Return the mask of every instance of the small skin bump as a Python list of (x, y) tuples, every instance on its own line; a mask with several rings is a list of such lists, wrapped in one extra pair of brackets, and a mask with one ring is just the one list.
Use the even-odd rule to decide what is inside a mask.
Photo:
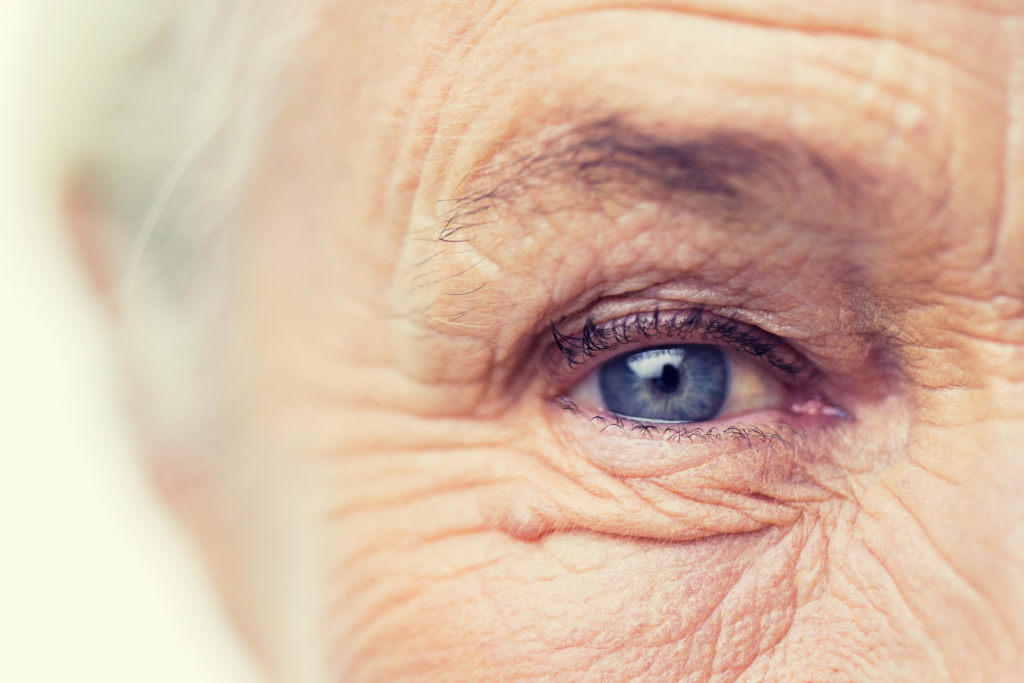
[(838, 406), (829, 405), (819, 398), (797, 401), (790, 407), (790, 411), (795, 414), (801, 415), (826, 417), (844, 421), (848, 421), (852, 420), (852, 415)]
[(564, 522), (560, 524), (556, 521), (558, 517), (550, 512), (545, 513), (525, 501), (520, 499), (509, 503), (509, 509), (505, 512), (500, 514), (493, 529), (505, 534), (513, 540), (529, 543), (536, 543), (555, 531), (566, 526)]

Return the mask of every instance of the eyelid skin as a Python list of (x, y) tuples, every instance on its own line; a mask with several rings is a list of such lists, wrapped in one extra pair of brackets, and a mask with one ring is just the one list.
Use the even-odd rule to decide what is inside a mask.
[(557, 324), (552, 324), (553, 343), (547, 354), (547, 366), (556, 381), (565, 382), (581, 365), (610, 352), (641, 348), (645, 345), (676, 343), (693, 343), (719, 345), (761, 360), (765, 364), (792, 378), (794, 383), (809, 385), (818, 380), (818, 373), (806, 360), (780, 338), (748, 324), (733, 320), (699, 308), (683, 308), (667, 311), (656, 308), (652, 311), (637, 312), (599, 323), (587, 317), (578, 332), (562, 332)]
[[(679, 344), (704, 344), (722, 347), (733, 360), (733, 368), (751, 369), (755, 367), (782, 385), (793, 389), (794, 405), (803, 406), (806, 414), (818, 409), (826, 411), (830, 403), (822, 393), (822, 374), (783, 339), (751, 325), (730, 319), (699, 308), (683, 308), (667, 311), (656, 308), (652, 311), (633, 313), (603, 322), (595, 322), (588, 317), (576, 333), (563, 333), (556, 324), (552, 325), (553, 342), (545, 354), (545, 365), (554, 394), (563, 395), (603, 363), (617, 356), (649, 347)], [(846, 415), (844, 411), (837, 410), (832, 416)], [(740, 379), (750, 379), (746, 374)]]
[[(833, 449), (828, 445), (837, 435), (836, 427), (853, 418), (823, 395), (824, 377), (782, 339), (758, 329), (703, 310), (689, 309), (635, 313), (599, 324), (588, 320), (574, 336), (553, 329), (554, 341), (546, 359), (556, 395), (549, 401), (553, 411), (549, 416), (564, 445), (615, 477), (644, 479), (677, 476), (686, 471), (718, 467), (728, 461), (727, 488), (790, 500), (821, 496), (821, 489), (808, 477), (801, 462), (806, 460), (825, 465), (821, 455)], [(616, 416), (604, 410), (595, 376), (604, 363), (619, 356), (651, 347), (675, 344), (708, 344), (723, 347), (731, 365), (732, 384), (726, 405), (714, 419), (700, 423), (656, 423)]]

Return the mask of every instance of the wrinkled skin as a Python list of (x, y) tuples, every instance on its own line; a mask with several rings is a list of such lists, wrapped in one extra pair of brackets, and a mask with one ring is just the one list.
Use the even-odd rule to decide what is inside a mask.
[[(471, 0), (368, 0), (329, 7), (299, 51), (290, 103), (262, 159), (236, 252), (229, 314), (231, 414), (212, 459), (160, 455), (157, 466), (172, 504), (194, 529), (239, 623), (270, 670), (281, 680), (369, 681), (1012, 682), (1024, 681), (1024, 4), (1015, 0)], [(846, 413), (815, 414), (782, 407), (718, 421), (716, 434), (738, 425), (744, 437), (702, 438), (615, 427), (551, 399), (576, 380), (557, 368), (551, 324), (568, 334), (581, 318), (698, 307), (780, 336), (816, 369), (819, 395)], [(713, 168), (726, 149), (730, 191), (664, 185), (665, 167), (642, 165), (660, 149), (707, 143), (702, 163)], [(632, 159), (588, 170), (571, 156), (596, 134), (633, 148)]]

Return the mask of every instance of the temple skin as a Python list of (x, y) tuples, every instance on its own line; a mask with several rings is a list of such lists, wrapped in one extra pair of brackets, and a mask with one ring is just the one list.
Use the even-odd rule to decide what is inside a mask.
[[(230, 269), (232, 301), (221, 338), (231, 401), (201, 454), (154, 443), (154, 468), (170, 503), (193, 530), (238, 622), (275, 679), (293, 681), (688, 681), (1009, 683), (1024, 680), (1024, 4), (1016, 0), (468, 0), (368, 0), (328, 5), (296, 59), (289, 105), (260, 161)], [(722, 440), (612, 428), (549, 400), (595, 367), (559, 369), (550, 329), (577, 334), (581, 320), (696, 307), (781, 337), (816, 369), (816, 391), (847, 418), (800, 414), (787, 407), (717, 425), (761, 428)], [(783, 423), (800, 436), (772, 438)]]

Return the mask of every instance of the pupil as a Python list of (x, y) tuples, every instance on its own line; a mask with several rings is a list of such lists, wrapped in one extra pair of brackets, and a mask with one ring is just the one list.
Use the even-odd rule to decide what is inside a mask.
[(681, 376), (678, 368), (673, 365), (665, 364), (662, 369), (660, 377), (651, 380), (654, 390), (661, 394), (673, 394), (679, 389), (681, 382)]

